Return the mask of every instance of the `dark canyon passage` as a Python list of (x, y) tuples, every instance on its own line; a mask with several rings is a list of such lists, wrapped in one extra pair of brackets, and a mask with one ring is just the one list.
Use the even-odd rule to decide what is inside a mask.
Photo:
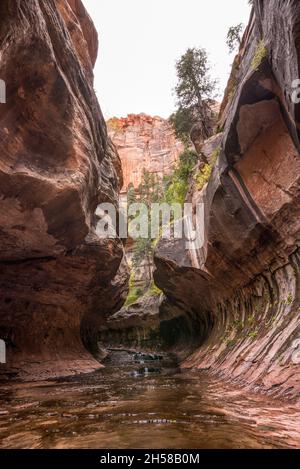
[[(254, 0), (251, 16), (236, 57), (219, 114), (215, 134), (204, 143), (195, 128), (192, 135), (199, 159), (190, 175), (186, 200), (194, 208), (204, 202), (204, 247), (186, 249), (185, 240), (157, 239), (153, 262), (148, 260), (136, 275), (139, 289), (148, 281), (147, 294), (127, 304), (132, 281), (124, 252), (131, 248), (119, 238), (105, 239), (99, 237), (97, 208), (101, 202), (117, 205), (119, 194), (136, 166), (134, 182), (138, 184), (143, 168), (137, 161), (146, 147), (148, 170), (168, 175), (182, 148), (165, 120), (142, 115), (113, 121), (108, 133), (93, 87), (93, 70), (98, 48), (97, 32), (80, 0), (2, 0), (0, 6), (0, 77), (7, 85), (7, 104), (0, 104), (0, 338), (6, 344), (6, 363), (0, 363), (1, 389), (0, 429), (1, 447), (165, 447), (277, 448), (299, 446), (300, 350), (300, 256), (299, 251), (300, 189), (300, 105), (293, 97), (293, 81), (300, 77), (300, 3), (295, 0)], [(200, 188), (199, 183), (204, 159), (210, 170), (210, 176)]]

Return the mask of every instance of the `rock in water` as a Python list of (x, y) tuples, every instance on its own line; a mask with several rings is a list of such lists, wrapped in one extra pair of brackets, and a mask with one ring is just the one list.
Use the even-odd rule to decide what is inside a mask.
[(119, 158), (107, 135), (106, 126), (93, 89), (93, 66), (97, 52), (97, 32), (80, 0), (28, 0), (24, 2), (2, 0), (0, 7), (0, 42), (1, 78), (7, 85), (7, 103), (0, 106), (0, 337), (5, 340), (7, 348), (7, 365), (1, 365), (1, 372), (14, 373), (20, 377), (36, 378), (90, 371), (100, 366), (86, 350), (82, 343), (81, 335), (90, 346), (94, 342), (90, 332), (106, 316), (121, 307), (127, 290), (127, 270), (123, 260), (123, 247), (120, 240), (101, 240), (95, 232), (95, 209), (101, 201), (116, 203), (122, 180)]
[(300, 77), (300, 2), (293, 0), (288, 2), (281, 0), (254, 0), (254, 7), (229, 83), (221, 110), (221, 122), (226, 124), (220, 146), (214, 154), (216, 161), (209, 182), (198, 188), (194, 178), (189, 195), (194, 204), (205, 201), (204, 230), (204, 244), (201, 249), (186, 251), (184, 241), (159, 241), (155, 258), (157, 270), (154, 275), (155, 282), (167, 295), (171, 311), (175, 304), (200, 326), (202, 345), (182, 366), (208, 370), (240, 383), (281, 396), (300, 397), (300, 321), (299, 317), (300, 227), (300, 132), (300, 104), (292, 100), (292, 81)]

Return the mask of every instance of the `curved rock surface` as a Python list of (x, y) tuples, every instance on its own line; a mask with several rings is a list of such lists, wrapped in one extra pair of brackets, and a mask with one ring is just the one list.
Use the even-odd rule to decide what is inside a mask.
[(108, 320), (100, 327), (98, 336), (100, 344), (100, 348), (105, 347), (124, 347), (151, 350), (162, 347), (161, 338), (159, 331), (160, 324), (159, 309), (161, 302), (161, 296), (149, 296), (145, 295), (134, 303), (128, 306), (124, 306), (121, 310), (110, 316)]
[(1, 77), (7, 84), (7, 103), (0, 106), (0, 338), (5, 340), (7, 347), (7, 365), (1, 365), (0, 373), (15, 375), (22, 378), (36, 378), (94, 370), (100, 366), (84, 348), (81, 336), (91, 345), (91, 324), (100, 323), (104, 317), (120, 308), (127, 293), (127, 268), (123, 261), (123, 246), (119, 240), (102, 240), (97, 236), (95, 210), (101, 201), (116, 203), (122, 180), (119, 158), (108, 137), (105, 123), (93, 89), (92, 63), (96, 60), (97, 34), (89, 17), (80, 1), (29, 0), (25, 2), (2, 0), (0, 7), (0, 45)]
[(124, 347), (128, 349), (147, 351), (158, 351), (171, 352), (181, 359), (185, 358), (201, 341), (203, 332), (203, 328), (197, 317), (193, 317), (176, 310), (176, 306), (170, 309), (170, 304), (166, 302), (163, 295), (152, 295), (147, 293), (130, 306), (124, 306), (120, 311), (109, 317), (107, 321), (100, 326), (98, 337), (100, 350), (113, 347), (117, 348)]
[[(86, 42), (90, 59), (92, 66), (94, 66), (97, 58), (98, 50), (98, 35), (96, 30), (81, 0), (67, 0), (73, 11), (76, 19), (80, 26), (81, 32)], [(86, 46), (82, 47), (81, 54), (86, 53)], [(69, 29), (73, 32), (76, 28), (72, 25)]]
[(281, 396), (300, 397), (300, 289), (299, 285), (300, 259), (299, 245), (300, 235), (300, 131), (300, 105), (292, 101), (292, 81), (300, 77), (300, 5), (298, 1), (268, 0), (254, 0), (254, 8), (249, 23), (222, 108), (221, 122), (226, 122), (221, 144), (221, 150), (208, 184), (199, 192), (194, 184), (189, 194), (194, 204), (205, 201), (204, 227), (205, 239), (202, 249), (186, 251), (184, 241), (161, 240), (157, 248), (155, 259), (156, 267), (155, 282), (166, 294), (170, 310), (177, 308), (202, 323), (202, 344), (182, 365), (206, 370), (245, 385)]

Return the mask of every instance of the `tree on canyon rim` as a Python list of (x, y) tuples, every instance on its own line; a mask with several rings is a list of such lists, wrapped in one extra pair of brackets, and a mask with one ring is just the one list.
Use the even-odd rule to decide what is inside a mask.
[(210, 124), (210, 117), (211, 113), (210, 109), (216, 88), (216, 80), (210, 78), (208, 56), (206, 50), (202, 48), (189, 48), (176, 63), (176, 70), (178, 81), (175, 91), (177, 99), (177, 111), (171, 115), (170, 121), (174, 128), (177, 137), (181, 139), (185, 144), (189, 144), (189, 138), (190, 132), (194, 124), (200, 126), (201, 132), (204, 140), (208, 138), (211, 134)]
[(241, 46), (242, 34), (244, 27), (242, 23), (239, 23), (238, 25), (230, 27), (227, 34), (227, 40), (226, 42), (229, 49), (229, 53), (233, 53), (235, 50)]

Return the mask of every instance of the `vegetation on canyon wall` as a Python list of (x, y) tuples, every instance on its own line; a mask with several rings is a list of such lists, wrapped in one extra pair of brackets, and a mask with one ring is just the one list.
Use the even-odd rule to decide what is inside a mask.
[(176, 63), (176, 70), (178, 82), (175, 90), (177, 101), (177, 111), (170, 116), (170, 121), (174, 128), (177, 137), (185, 143), (190, 142), (190, 133), (194, 124), (200, 125), (203, 140), (211, 135), (210, 120), (211, 109), (210, 104), (213, 100), (216, 89), (216, 80), (211, 78), (207, 51), (203, 48), (194, 48), (188, 49)]
[(251, 64), (251, 66), (253, 70), (257, 70), (259, 67), (262, 61), (267, 57), (268, 51), (266, 46), (264, 40), (260, 40), (257, 45), (255, 51)]
[(196, 152), (190, 149), (186, 149), (180, 156), (178, 161), (175, 166), (173, 174), (164, 178), (164, 184), (165, 188), (164, 199), (168, 204), (178, 203), (182, 204), (185, 202), (186, 196), (188, 190), (189, 182), (189, 178), (194, 167), (198, 160), (198, 156)]
[[(131, 182), (127, 188), (127, 204), (138, 202), (145, 204), (151, 218), (151, 204), (156, 203), (181, 204), (185, 202), (191, 178), (199, 160), (199, 156), (193, 148), (190, 135), (192, 127), (197, 124), (201, 140), (203, 141), (213, 133), (211, 104), (213, 103), (212, 97), (216, 87), (216, 81), (209, 76), (209, 66), (207, 53), (205, 49), (192, 48), (187, 50), (185, 54), (179, 59), (176, 65), (176, 69), (178, 80), (176, 91), (178, 109), (169, 119), (176, 135), (184, 144), (185, 148), (174, 165), (171, 174), (159, 178), (156, 173), (143, 169), (142, 180), (136, 190)], [(149, 232), (147, 238), (139, 238), (134, 240), (133, 254), (131, 262), (131, 275), (129, 285), (129, 291), (125, 306), (133, 304), (141, 297), (146, 294), (161, 294), (152, 279), (152, 272), (148, 274), (149, 283), (142, 289), (135, 280), (135, 271), (145, 259), (150, 270), (153, 263), (153, 255), (158, 239), (152, 239)], [(203, 185), (208, 180), (220, 150), (218, 147), (212, 157), (211, 162), (204, 165), (193, 175), (198, 186)], [(118, 131), (121, 122), (117, 119), (110, 119), (109, 124), (110, 128)], [(160, 232), (163, 229), (160, 221)]]
[(219, 145), (212, 153), (210, 162), (203, 165), (193, 176), (194, 180), (195, 180), (197, 189), (200, 190), (204, 187), (204, 185), (208, 182), (215, 164), (219, 156), (221, 151), (221, 147)]
[[(162, 204), (166, 202), (171, 205), (175, 203), (183, 204), (186, 198), (187, 191), (189, 186), (189, 179), (198, 160), (198, 156), (195, 151), (188, 149), (181, 153), (172, 174), (164, 177), (162, 182), (155, 174), (145, 170), (143, 172), (142, 182), (136, 190), (132, 184), (128, 187), (127, 196), (128, 205), (138, 202), (145, 204), (148, 210), (149, 215), (151, 218), (151, 204), (156, 203)], [(134, 243), (129, 290), (125, 305), (130, 305), (145, 294), (157, 295), (161, 292), (155, 284), (154, 281), (150, 282), (146, 289), (142, 289), (136, 286), (134, 270), (139, 266), (142, 261), (146, 259), (148, 266), (152, 264), (154, 250), (158, 239), (152, 239), (149, 232), (148, 237), (135, 239)], [(160, 221), (160, 231), (163, 229)], [(149, 279), (153, 277), (150, 273)]]

